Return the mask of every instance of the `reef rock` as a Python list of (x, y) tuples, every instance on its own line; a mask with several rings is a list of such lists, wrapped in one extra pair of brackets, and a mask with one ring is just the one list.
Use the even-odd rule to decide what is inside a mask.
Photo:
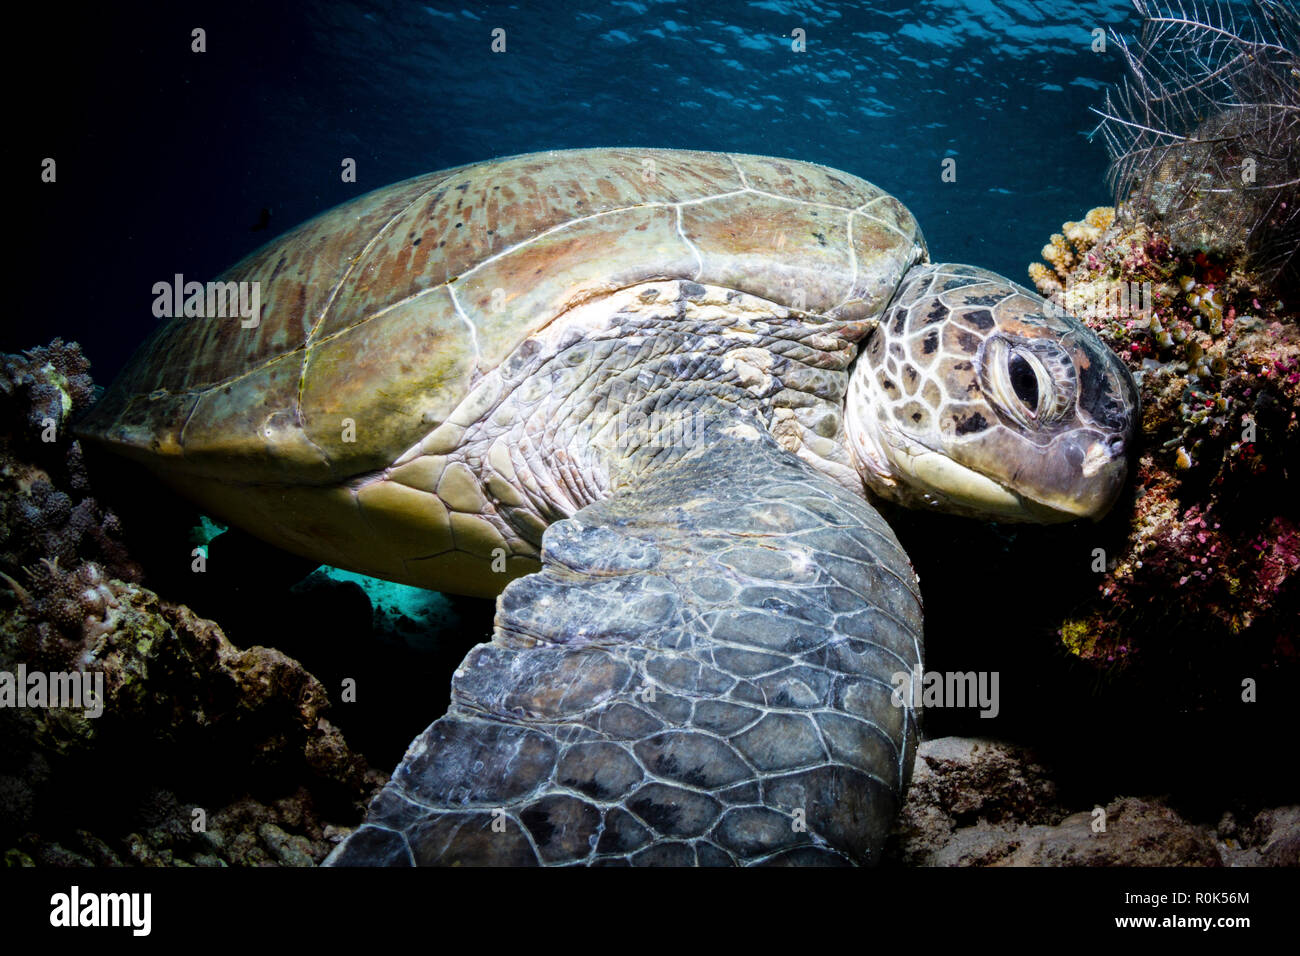
[[(919, 866), (1292, 866), (1300, 864), (1300, 806), (1223, 812), (1217, 825), (1189, 817), (1162, 796), (1120, 796), (1090, 808), (1068, 807), (1059, 799), (1053, 771), (1025, 748), (994, 740), (948, 737), (921, 743), (911, 788), (890, 843), (887, 863)], [(1239, 814), (1251, 822), (1238, 824)]]
[[(1173, 810), (1157, 801), (1138, 798), (1120, 798), (1109, 802), (1102, 813), (1097, 809), (1072, 814), (1054, 826), (1028, 827), (1007, 835), (1006, 854), (991, 864), (999, 866), (1222, 866), (1212, 834), (1204, 827), (1189, 823)], [(963, 848), (951, 845), (948, 850), (952, 858), (960, 858)]]
[(923, 742), (918, 753), (908, 794), (893, 835), (893, 857), (907, 865), (943, 865), (944, 851), (959, 829), (976, 829), (1005, 821), (1044, 822), (1059, 820), (1065, 811), (1056, 804), (1056, 789), (1046, 770), (1028, 750), (1008, 743), (982, 738), (946, 737)]

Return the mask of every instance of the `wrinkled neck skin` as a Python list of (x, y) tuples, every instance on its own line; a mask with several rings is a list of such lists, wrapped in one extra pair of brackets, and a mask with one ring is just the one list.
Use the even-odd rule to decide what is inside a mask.
[(786, 449), (860, 496), (864, 490), (844, 438), (843, 405), (856, 349), (835, 324), (743, 293), (681, 280), (663, 280), (635, 285), (570, 310), (522, 344), (500, 367), (485, 375), (443, 428), (460, 429), (452, 455), (481, 476), (497, 517), (518, 537), (538, 548), (544, 527), (614, 493), (707, 444), (716, 429), (765, 429)]
[[(1125, 450), (1136, 424), (1137, 397), (1130, 375), (1097, 337), (1072, 319), (1043, 317), (1044, 299), (985, 270), (939, 264), (913, 268), (861, 351), (839, 323), (733, 290), (676, 279), (641, 283), (577, 305), (521, 343), (501, 365), (483, 376), (449, 419), (412, 451), (445, 455), (477, 475), (490, 505), (485, 515), (516, 553), (537, 555), (544, 529), (708, 444), (719, 429), (767, 431), (785, 449), (858, 496), (876, 495), (915, 507), (1001, 521), (1060, 522), (1105, 514), (1126, 476)], [(1010, 412), (1006, 369), (1022, 352), (1043, 371), (1042, 387), (1059, 391), (1049, 413), (1034, 420)]]

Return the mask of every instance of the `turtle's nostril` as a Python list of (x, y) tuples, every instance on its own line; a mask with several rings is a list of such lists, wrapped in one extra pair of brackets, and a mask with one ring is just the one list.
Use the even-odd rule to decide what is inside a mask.
[(1111, 440), (1108, 447), (1109, 453), (1113, 458), (1117, 458), (1123, 455), (1126, 449), (1126, 444), (1124, 438), (1120, 437)]

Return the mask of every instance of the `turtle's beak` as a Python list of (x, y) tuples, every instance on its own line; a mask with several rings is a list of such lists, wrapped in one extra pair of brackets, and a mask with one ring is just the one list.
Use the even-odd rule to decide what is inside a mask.
[[(1051, 479), (1045, 486), (1059, 491), (1032, 495), (1035, 504), (1057, 514), (1056, 521), (1086, 518), (1096, 521), (1102, 519), (1113, 506), (1124, 486), (1128, 468), (1126, 441), (1122, 439), (1107, 439), (1087, 435), (1068, 438), (1055, 459)], [(1048, 517), (1035, 520), (1054, 520)]]

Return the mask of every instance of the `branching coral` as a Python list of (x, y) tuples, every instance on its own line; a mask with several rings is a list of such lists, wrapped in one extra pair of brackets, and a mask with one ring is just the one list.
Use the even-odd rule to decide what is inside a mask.
[(1230, 7), (1132, 0), (1144, 19), (1140, 40), (1132, 46), (1111, 31), (1125, 59), (1127, 79), (1105, 99), (1100, 127), (1112, 158), (1110, 177), (1117, 201), (1136, 219), (1161, 227), (1179, 247), (1218, 256), (1237, 256), (1266, 282), (1295, 283), (1300, 277), (1300, 52), (1300, 14), (1288, 4), (1267, 0), (1254, 0), (1255, 17), (1238, 22)]
[(1047, 296), (1063, 291), (1064, 285), (1072, 271), (1099, 240), (1114, 221), (1115, 211), (1113, 207), (1096, 207), (1088, 212), (1082, 222), (1067, 222), (1063, 224), (1063, 232), (1054, 234), (1040, 254), (1050, 264), (1051, 270), (1040, 263), (1032, 263), (1029, 268), (1030, 275), (1042, 293)]

